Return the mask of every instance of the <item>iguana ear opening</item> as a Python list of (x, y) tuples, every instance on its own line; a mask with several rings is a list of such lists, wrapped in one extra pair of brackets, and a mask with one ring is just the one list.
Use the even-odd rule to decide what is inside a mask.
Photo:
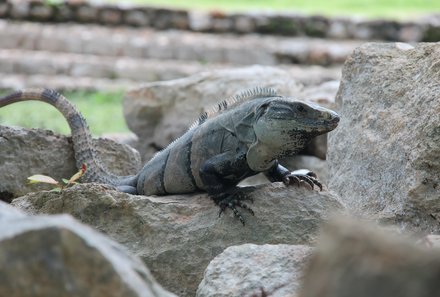
[(256, 139), (255, 132), (254, 133), (253, 125), (255, 121), (255, 117), (253, 112), (252, 112), (248, 114), (244, 117), (244, 118), (237, 122), (234, 126), (235, 133), (238, 139), (243, 142), (249, 144), (253, 143)]
[(267, 102), (258, 107), (255, 113), (255, 121), (257, 121), (267, 110), (269, 106), (270, 102)]

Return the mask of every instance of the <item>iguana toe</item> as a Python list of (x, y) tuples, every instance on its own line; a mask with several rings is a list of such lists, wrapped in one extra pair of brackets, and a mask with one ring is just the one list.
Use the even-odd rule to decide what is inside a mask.
[(235, 217), (239, 219), (242, 224), (245, 225), (245, 220), (242, 214), (237, 208), (238, 207), (246, 210), (253, 215), (255, 215), (254, 211), (246, 204), (242, 200), (249, 200), (254, 201), (251, 197), (239, 191), (232, 194), (221, 194), (216, 197), (213, 197), (213, 199), (220, 208), (219, 218), (223, 212), (228, 208), (233, 211)]
[(298, 170), (284, 176), (283, 180), (284, 184), (289, 185), (293, 182), (297, 184), (299, 188), (302, 182), (303, 183), (307, 183), (313, 190), (316, 185), (322, 192), (323, 187), (321, 182), (317, 179), (317, 175), (313, 172), (308, 170)]

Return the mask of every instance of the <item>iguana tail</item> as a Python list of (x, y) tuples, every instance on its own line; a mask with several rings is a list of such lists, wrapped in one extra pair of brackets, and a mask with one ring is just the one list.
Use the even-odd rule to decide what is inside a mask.
[(86, 182), (96, 182), (108, 184), (115, 186), (125, 192), (135, 193), (137, 180), (137, 176), (117, 176), (110, 173), (102, 164), (97, 154), (97, 151), (92, 141), (92, 137), (88, 126), (84, 118), (72, 103), (71, 103), (62, 95), (53, 90), (47, 89), (25, 89), (27, 90), (18, 91), (4, 97), (0, 98), (0, 108), (13, 103), (30, 100), (42, 101), (52, 105), (63, 114), (69, 124), (71, 131), (77, 169), (81, 168), (82, 164), (86, 164), (87, 168), (85, 175), (81, 178)]

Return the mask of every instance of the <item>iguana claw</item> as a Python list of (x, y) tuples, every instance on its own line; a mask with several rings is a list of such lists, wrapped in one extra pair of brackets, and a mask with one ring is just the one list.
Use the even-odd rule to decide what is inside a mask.
[(245, 220), (241, 213), (236, 207), (239, 207), (248, 211), (253, 215), (255, 215), (254, 211), (246, 204), (241, 201), (244, 200), (249, 200), (253, 202), (252, 198), (238, 191), (232, 194), (221, 194), (213, 198), (215, 202), (220, 207), (219, 218), (223, 212), (228, 208), (232, 210), (234, 214), (234, 216), (238, 218), (244, 227), (245, 224)]
[(308, 170), (302, 169), (300, 170), (296, 170), (290, 173), (283, 177), (283, 183), (287, 186), (291, 184), (293, 182), (297, 184), (299, 188), (301, 184), (301, 182), (305, 182), (310, 185), (313, 190), (315, 185), (322, 191), (323, 187), (321, 182), (317, 179), (317, 175), (313, 172)]

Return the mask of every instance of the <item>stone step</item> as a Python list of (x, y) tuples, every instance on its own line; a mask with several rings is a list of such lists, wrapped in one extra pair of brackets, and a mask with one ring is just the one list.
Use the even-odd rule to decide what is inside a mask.
[[(148, 80), (148, 75), (145, 75), (145, 79), (116, 78), (94, 77), (84, 74), (76, 77), (60, 73), (53, 73), (53, 69), (47, 66), (46, 74), (41, 67), (39, 72), (34, 71), (30, 73), (18, 73), (5, 69), (5, 60), (0, 58), (0, 89), (20, 89), (34, 87), (38, 87), (51, 88), (59, 90), (80, 90), (121, 91), (125, 91), (140, 86), (144, 83), (150, 81), (156, 81), (153, 76), (150, 76), (151, 80)], [(307, 87), (316, 86), (325, 82), (336, 81), (340, 79), (341, 72), (340, 67), (333, 67), (325, 68), (321, 66), (285, 66), (279, 67), (292, 73), (292, 78)], [(31, 65), (39, 65), (36, 61), (27, 57), (28, 61), (24, 64), (17, 65), (26, 65), (36, 67)], [(158, 69), (162, 62), (158, 62)], [(108, 73), (114, 73), (110, 69)], [(187, 76), (186, 72), (182, 77)], [(163, 76), (168, 75), (163, 72)], [(198, 70), (193, 73), (198, 73)]]
[(118, 57), (122, 56), (143, 59), (163, 59), (185, 61), (198, 61), (204, 63), (227, 63), (239, 65), (247, 65), (258, 64), (265, 65), (288, 64), (306, 64), (325, 65), (342, 64), (355, 47), (361, 45), (364, 41), (354, 40), (336, 40), (300, 37), (287, 37), (260, 35), (256, 34), (245, 35), (200, 33), (174, 30), (156, 31), (146, 28), (108, 27), (96, 25), (64, 24), (48, 24), (0, 20), (0, 49), (21, 49), (56, 52), (60, 52)]
[(129, 89), (140, 86), (140, 82), (130, 80), (122, 79), (93, 78), (89, 77), (72, 77), (64, 75), (30, 75), (10, 74), (0, 73), (0, 90), (14, 90), (26, 88), (50, 88), (62, 91), (68, 90), (73, 91), (107, 91), (105, 92), (120, 91), (124, 92)]
[(142, 82), (174, 79), (184, 77), (208, 69), (225, 68), (227, 64), (219, 65), (209, 64), (209, 66), (196, 61), (180, 61), (177, 63), (173, 60), (143, 59), (139, 59), (127, 57), (116, 57), (65, 53), (42, 51), (21, 50), (11, 49), (8, 50), (0, 49), (0, 72), (4, 74), (34, 75), (47, 76), (70, 76), (74, 81), (84, 77), (91, 78), (97, 78), (138, 81)]
[(50, 6), (43, 0), (1, 0), (0, 5), (0, 18), (41, 22), (47, 22), (64, 23), (68, 22), (101, 24), (107, 26), (119, 25), (124, 26), (150, 27), (161, 30), (168, 29), (175, 29), (205, 32), (250, 34), (254, 33), (293, 36), (307, 36), (346, 39), (381, 40), (407, 42), (430, 42), (439, 40), (440, 26), (438, 14), (428, 15), (415, 19), (411, 17), (406, 21), (391, 19), (368, 19), (357, 16), (353, 17), (327, 17), (320, 15), (303, 15), (289, 9), (281, 12), (267, 10), (263, 11), (227, 12), (218, 9), (210, 10), (186, 10), (167, 7), (132, 5), (118, 1), (109, 4), (105, 1), (81, 0), (50, 1)]
[[(121, 89), (125, 90), (144, 82), (175, 79), (184, 77), (208, 70), (230, 68), (235, 68), (239, 66), (228, 64), (208, 64), (195, 61), (185, 61), (150, 59), (139, 59), (122, 56), (109, 56), (87, 55), (56, 52), (9, 49), (0, 49), (0, 75), (2, 79), (0, 83), (0, 88), (47, 87), (59, 89), (116, 90)], [(315, 65), (279, 65), (277, 66), (291, 72), (297, 81), (305, 85), (314, 85), (331, 80), (340, 80), (340, 66), (326, 67)]]

